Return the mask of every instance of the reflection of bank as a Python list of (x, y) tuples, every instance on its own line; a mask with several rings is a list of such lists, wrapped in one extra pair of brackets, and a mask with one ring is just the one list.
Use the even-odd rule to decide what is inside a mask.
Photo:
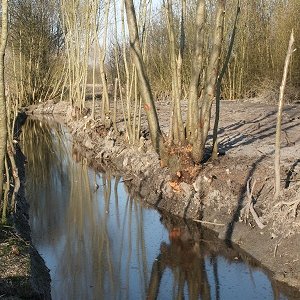
[(162, 242), (160, 246), (160, 253), (153, 262), (150, 281), (148, 286), (147, 299), (154, 299), (159, 298), (164, 292), (166, 288), (164, 277), (166, 273), (172, 273), (173, 281), (172, 283), (173, 289), (169, 299), (228, 299), (229, 294), (243, 295), (245, 289), (245, 298), (251, 299), (251, 293), (246, 292), (252, 289), (252, 295), (258, 299), (259, 293), (263, 293), (269, 286), (268, 296), (277, 299), (282, 298), (281, 291), (275, 281), (271, 279), (271, 274), (261, 269), (259, 263), (245, 253), (236, 248), (228, 248), (224, 242), (216, 238), (213, 232), (206, 229), (202, 229), (200, 225), (163, 215), (161, 219), (169, 232), (169, 242)]

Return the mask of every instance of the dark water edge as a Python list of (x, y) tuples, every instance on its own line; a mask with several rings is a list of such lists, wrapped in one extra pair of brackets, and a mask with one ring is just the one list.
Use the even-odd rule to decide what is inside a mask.
[(299, 299), (298, 295), (272, 281), (269, 273), (260, 267), (259, 263), (235, 247), (229, 248), (211, 232), (194, 223), (159, 213), (155, 210), (144, 207), (141, 203), (130, 198), (127, 193), (128, 183), (112, 176), (109, 171), (101, 174), (89, 169), (86, 159), (74, 152), (70, 136), (62, 126), (28, 120), (23, 138), (23, 148), (28, 159), (27, 172), (27, 197), (31, 204), (30, 213), (33, 242), (45, 260), (51, 272), (53, 299), (147, 299), (197, 298), (212, 299)]
[[(4, 229), (8, 236), (9, 234), (11, 239), (15, 239), (19, 248), (22, 263), (24, 263), (24, 268), (29, 274), (25, 276), (21, 275), (1, 278), (0, 283), (0, 299), (51, 299), (50, 288), (50, 275), (43, 259), (34, 247), (32, 243), (31, 234), (29, 223), (29, 205), (25, 195), (26, 176), (25, 171), (25, 167), (26, 159), (19, 144), (15, 142), (14, 147), (14, 156), (20, 182), (20, 186), (15, 199), (15, 212), (11, 215), (13, 227)], [(19, 113), (15, 121), (13, 137), (15, 141), (19, 141), (23, 126), (27, 117), (25, 113)], [(24, 270), (21, 271), (15, 270), (15, 274), (23, 274)], [(10, 262), (15, 269), (13, 258)], [(11, 242), (10, 240), (7, 244)]]

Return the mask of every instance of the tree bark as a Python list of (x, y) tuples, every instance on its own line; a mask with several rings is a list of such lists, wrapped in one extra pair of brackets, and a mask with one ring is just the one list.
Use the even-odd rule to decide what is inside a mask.
[(139, 38), (136, 15), (134, 7), (133, 0), (125, 0), (125, 4), (127, 19), (130, 41), (130, 50), (134, 64), (135, 64), (139, 81), (139, 87), (143, 102), (144, 107), (147, 117), (149, 128), (152, 144), (154, 148), (159, 155), (161, 159), (166, 159), (166, 152), (163, 139), (162, 133), (160, 127), (152, 92), (150, 86), (148, 78), (146, 74)]
[(284, 103), (284, 93), (287, 77), (289, 64), (293, 51), (294, 37), (294, 33), (292, 30), (290, 37), (290, 39), (284, 67), (282, 82), (280, 87), (280, 91), (278, 107), (277, 120), (276, 130), (275, 151), (275, 161), (274, 165), (275, 171), (275, 193), (274, 198), (277, 199), (279, 195), (280, 191), (280, 151), (281, 135), (281, 131), (282, 115)]
[(8, 6), (8, 0), (2, 0), (2, 28), (1, 33), (0, 56), (0, 196), (2, 200), (3, 182), (4, 162), (7, 149), (7, 121), (6, 102), (5, 94), (4, 71), (4, 63), (5, 51), (7, 42), (8, 28), (7, 22)]
[(185, 0), (182, 1), (180, 32), (180, 45), (177, 60), (176, 57), (175, 32), (174, 20), (173, 9), (173, 4), (172, 0), (167, 0), (166, 4), (168, 27), (168, 32), (170, 44), (170, 50), (172, 81), (173, 116), (172, 125), (174, 126), (174, 130), (172, 130), (175, 144), (179, 142), (184, 143), (185, 139), (184, 127), (183, 122), (181, 110), (181, 103), (180, 105), (182, 94), (182, 63), (184, 48), (184, 18)]
[[(108, 19), (110, 11), (110, 2), (111, 1), (107, 0), (105, 2), (105, 8), (104, 19), (105, 19), (104, 26), (103, 41), (102, 50), (100, 46), (99, 45), (100, 55), (100, 74), (102, 85), (102, 111), (101, 115), (102, 121), (103, 123), (105, 121), (105, 117), (109, 117), (110, 107), (107, 82), (105, 68), (105, 63), (107, 44), (108, 21)], [(97, 29), (96, 28), (97, 35), (99, 34)]]
[(206, 73), (206, 82), (204, 88), (204, 92), (201, 105), (200, 114), (200, 119), (198, 124), (199, 130), (198, 135), (196, 140), (193, 144), (193, 158), (195, 162), (199, 162), (203, 159), (205, 147), (206, 142), (210, 125), (211, 111), (212, 104), (215, 98), (216, 84), (219, 72), (219, 64), (221, 51), (223, 31), (224, 24), (225, 6), (226, 0), (218, 0), (217, 6), (215, 26), (213, 34), (212, 43), (212, 49), (209, 57), (209, 61)]
[(192, 71), (190, 85), (189, 89), (188, 108), (186, 131), (187, 140), (192, 144), (198, 134), (198, 130), (197, 125), (199, 117), (198, 94), (198, 88), (201, 74), (203, 66), (203, 59), (204, 37), (205, 17), (206, 13), (205, 0), (198, 0), (197, 6), (196, 17), (196, 27), (195, 46), (194, 44), (195, 51), (192, 63)]
[(222, 81), (228, 66), (229, 62), (232, 52), (236, 33), (237, 27), (238, 18), (240, 13), (240, 1), (238, 0), (236, 13), (235, 20), (231, 37), (229, 46), (225, 60), (221, 71), (219, 76), (217, 80), (216, 89), (216, 109), (214, 126), (213, 131), (213, 143), (212, 158), (215, 159), (218, 157), (218, 145), (217, 136), (219, 123), (220, 111), (220, 103), (221, 93)]

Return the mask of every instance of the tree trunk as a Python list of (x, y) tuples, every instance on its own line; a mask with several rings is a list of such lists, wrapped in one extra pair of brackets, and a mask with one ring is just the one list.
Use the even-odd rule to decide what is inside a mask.
[(214, 126), (213, 131), (213, 143), (212, 158), (215, 159), (218, 157), (218, 145), (217, 136), (219, 123), (220, 109), (220, 101), (221, 95), (222, 81), (228, 66), (231, 55), (233, 48), (236, 33), (237, 27), (238, 18), (240, 11), (240, 1), (238, 0), (236, 13), (235, 20), (231, 37), (229, 46), (225, 60), (221, 71), (219, 76), (217, 80), (216, 89), (216, 109)]
[(4, 162), (7, 149), (6, 147), (7, 141), (7, 121), (6, 104), (5, 94), (4, 71), (4, 62), (5, 50), (7, 42), (7, 37), (8, 31), (7, 24), (8, 4), (8, 0), (2, 0), (2, 28), (1, 33), (0, 56), (0, 196), (2, 200), (3, 182)]
[(197, 136), (198, 132), (197, 124), (199, 118), (198, 93), (198, 88), (201, 74), (203, 66), (203, 59), (204, 37), (205, 17), (206, 13), (205, 0), (198, 0), (197, 6), (196, 17), (196, 31), (194, 57), (192, 63), (192, 71), (189, 90), (188, 106), (188, 110), (186, 130), (187, 139), (191, 144)]
[(5, 166), (6, 182), (4, 190), (3, 200), (2, 209), (2, 213), (1, 222), (2, 224), (6, 224), (7, 222), (7, 215), (8, 199), (8, 195), (10, 188), (9, 171), (8, 166), (7, 159), (5, 159), (5, 163), (4, 164)]
[(127, 17), (127, 21), (130, 39), (130, 49), (133, 61), (136, 67), (138, 77), (139, 81), (139, 87), (143, 102), (144, 107), (147, 117), (149, 128), (152, 144), (159, 155), (161, 159), (166, 159), (166, 152), (165, 148), (162, 134), (160, 128), (156, 109), (154, 101), (152, 92), (150, 86), (149, 81), (146, 74), (145, 69), (139, 38), (136, 16), (134, 7), (133, 0), (125, 0), (125, 5)]
[(274, 194), (275, 199), (277, 199), (279, 195), (280, 191), (280, 152), (281, 134), (281, 130), (282, 114), (284, 103), (284, 93), (287, 77), (288, 72), (288, 68), (291, 56), (293, 52), (294, 36), (293, 30), (290, 36), (290, 37), (290, 39), (288, 49), (285, 61), (283, 76), (281, 85), (280, 87), (280, 91), (278, 107), (277, 121), (276, 130), (275, 151), (275, 166), (274, 164), (275, 172), (275, 196)]
[(210, 125), (211, 111), (212, 104), (215, 98), (216, 84), (219, 72), (219, 64), (221, 51), (223, 31), (224, 24), (225, 6), (225, 0), (218, 0), (217, 6), (215, 26), (213, 34), (212, 43), (212, 49), (209, 57), (209, 61), (206, 73), (206, 82), (204, 88), (204, 94), (203, 94), (200, 112), (200, 119), (198, 125), (199, 130), (198, 135), (196, 140), (193, 144), (193, 158), (195, 162), (199, 162), (203, 159), (205, 147), (206, 142)]
[(182, 85), (182, 63), (184, 48), (184, 19), (183, 15), (184, 13), (185, 3), (186, 2), (182, 1), (182, 6), (180, 30), (180, 45), (178, 54), (178, 58), (176, 60), (175, 31), (173, 9), (173, 5), (172, 0), (167, 0), (166, 4), (168, 27), (168, 32), (170, 44), (171, 71), (172, 75), (172, 89), (173, 111), (173, 116), (172, 125), (174, 126), (174, 130), (172, 130), (175, 144), (179, 142), (184, 143), (185, 138), (184, 127), (182, 117), (181, 109)]

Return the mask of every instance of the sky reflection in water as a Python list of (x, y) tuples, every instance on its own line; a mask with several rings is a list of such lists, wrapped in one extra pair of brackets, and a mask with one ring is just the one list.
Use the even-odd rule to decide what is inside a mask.
[[(127, 193), (127, 188), (120, 178), (114, 178), (108, 173), (96, 173), (88, 167), (85, 159), (80, 157), (72, 147), (70, 135), (58, 124), (51, 124), (28, 120), (23, 135), (23, 148), (28, 161), (27, 168), (27, 197), (30, 204), (30, 220), (32, 231), (33, 242), (45, 260), (51, 274), (52, 299), (147, 299), (183, 299), (259, 299), (287, 299), (265, 273), (246, 257), (235, 250), (226, 249), (225, 245), (220, 241), (213, 239), (207, 231), (200, 230), (198, 225), (184, 222), (167, 216), (161, 216), (157, 211), (143, 207), (141, 203), (130, 198)], [(244, 264), (243, 259), (249, 261)]]

